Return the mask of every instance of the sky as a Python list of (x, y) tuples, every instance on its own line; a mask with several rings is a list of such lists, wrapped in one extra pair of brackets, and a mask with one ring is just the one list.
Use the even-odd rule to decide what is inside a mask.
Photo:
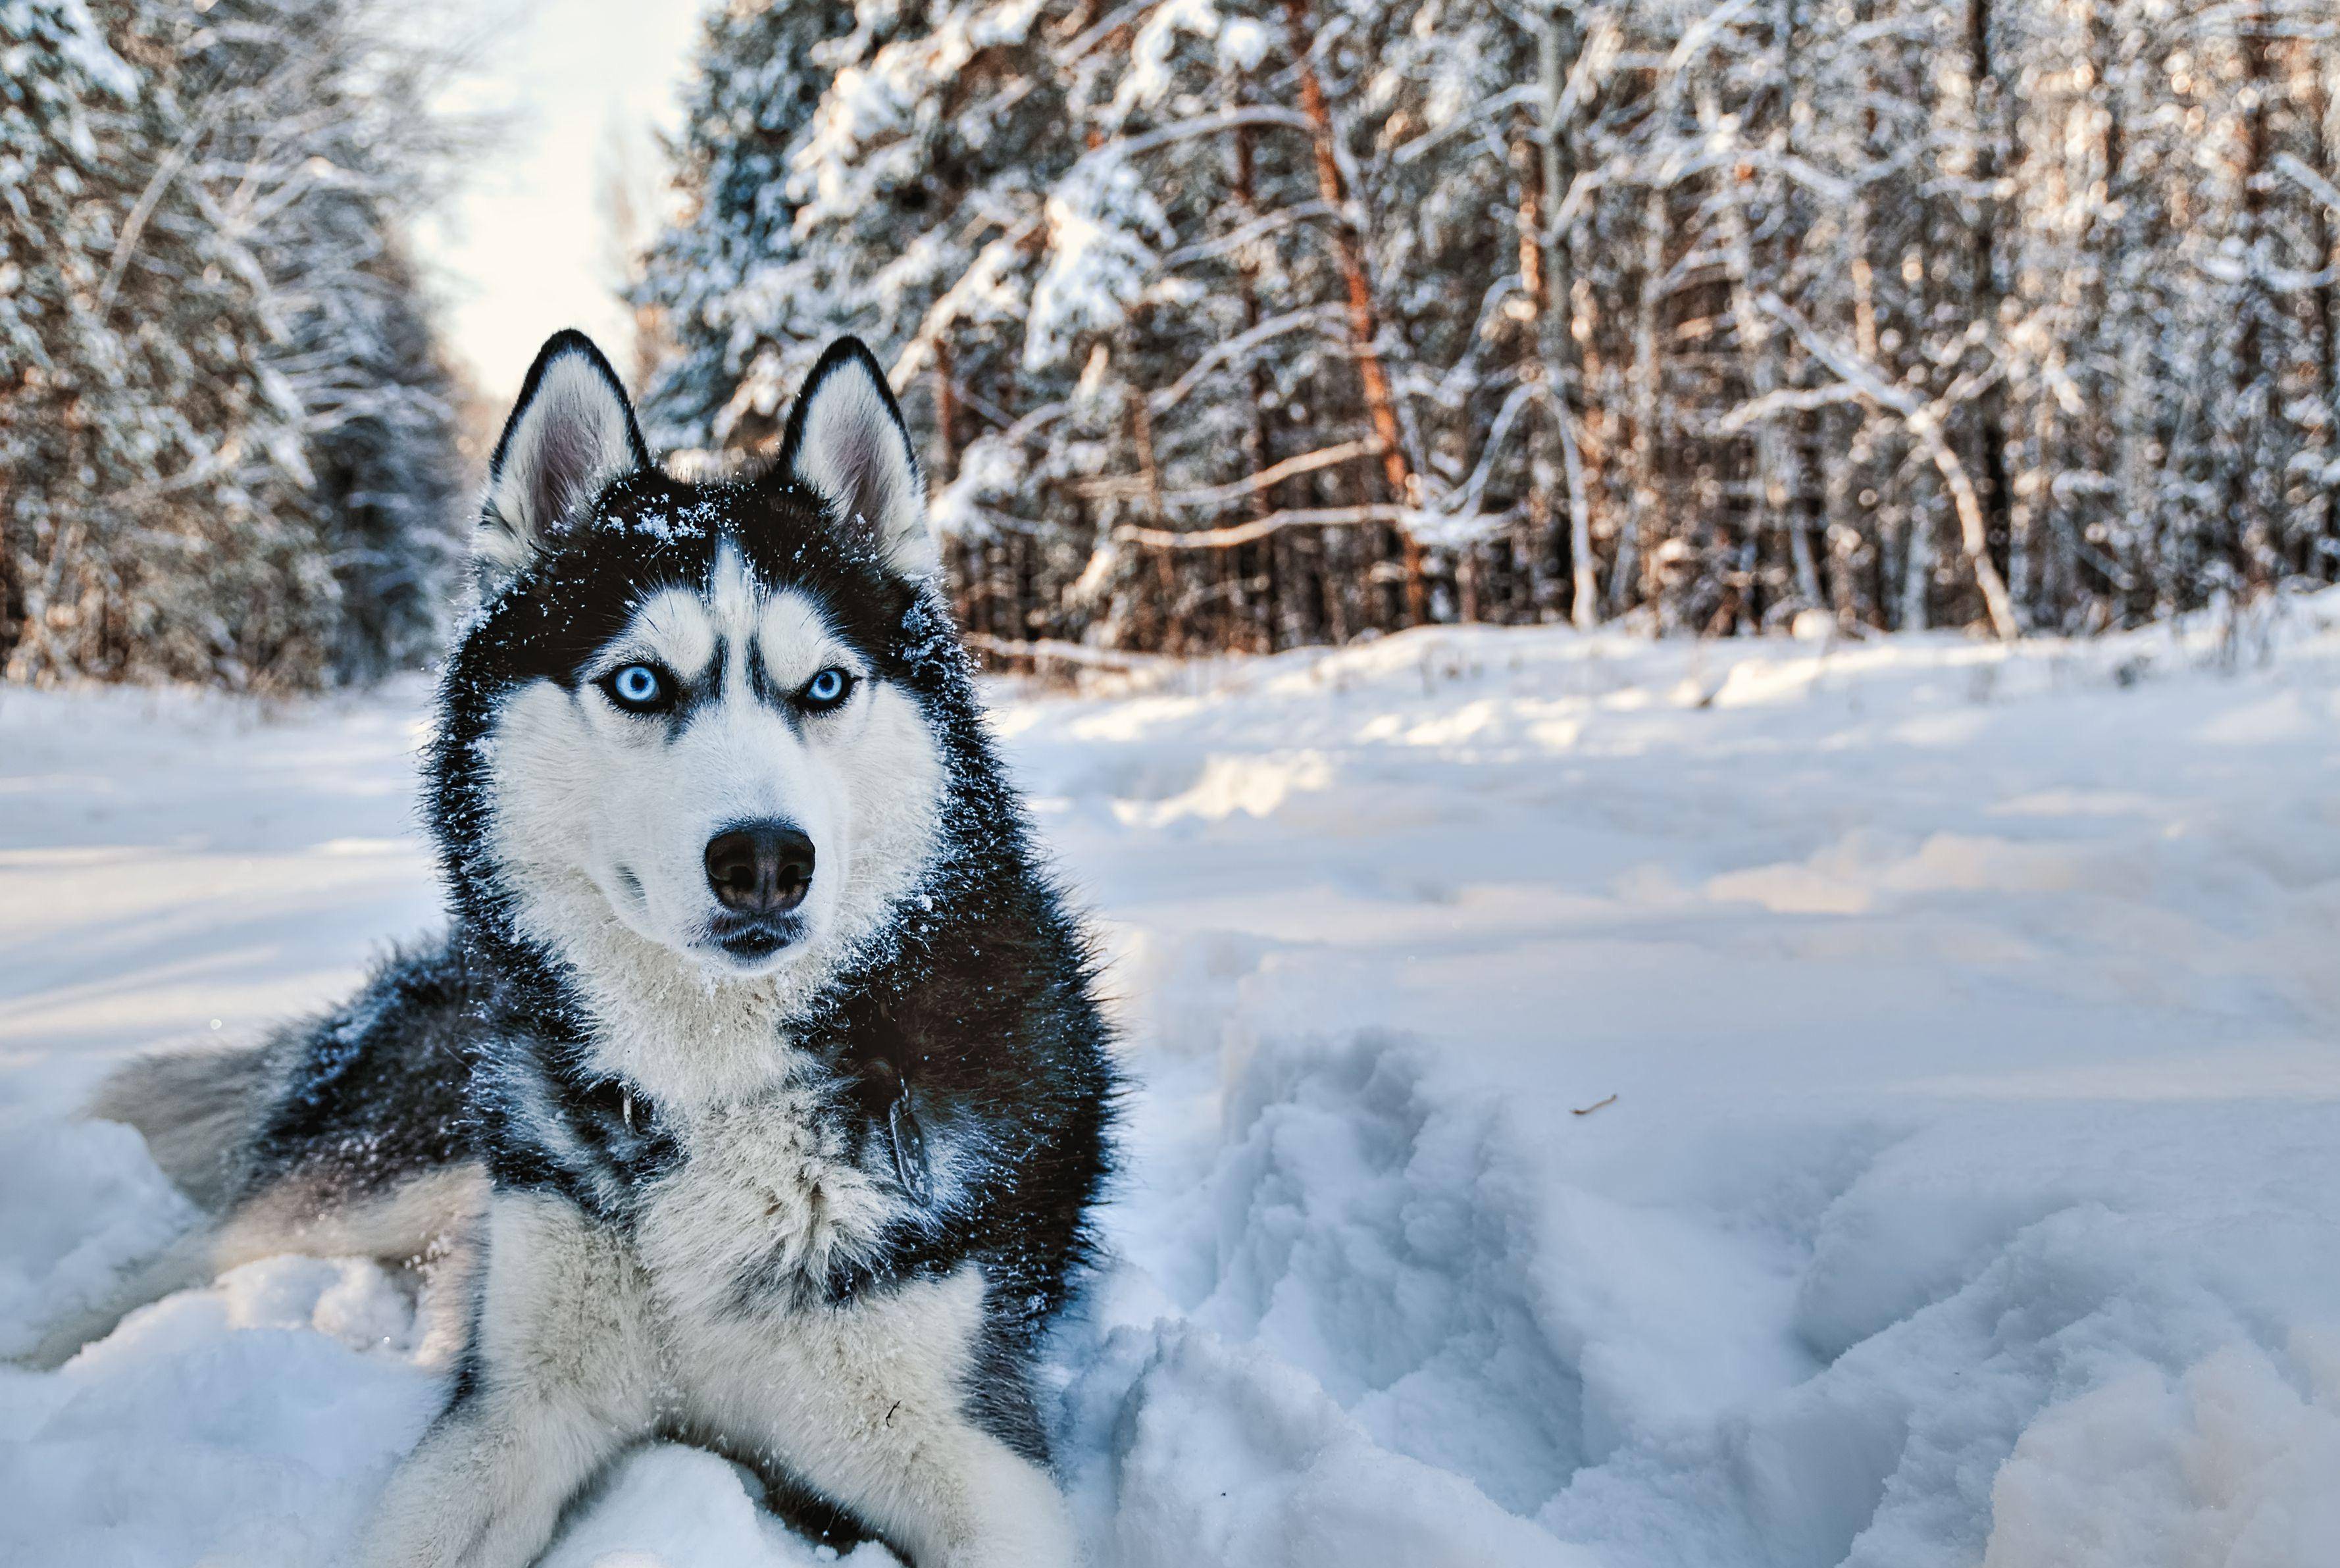
[(492, 117), (501, 133), (451, 204), (419, 228), (416, 246), (446, 306), (447, 341), (485, 394), (497, 401), (514, 395), (538, 345), (552, 332), (572, 325), (590, 332), (622, 369), (630, 360), (631, 326), (614, 295), (618, 266), (604, 193), (611, 169), (625, 168), (632, 186), (654, 200), (663, 184), (657, 134), (679, 128), (679, 91), (706, 0), (489, 0), (464, 12), (465, 25), (481, 29), (475, 64), (450, 86), (447, 106)]

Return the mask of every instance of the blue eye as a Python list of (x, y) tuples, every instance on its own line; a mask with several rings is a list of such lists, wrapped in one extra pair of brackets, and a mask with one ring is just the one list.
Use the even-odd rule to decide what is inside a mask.
[(803, 689), (801, 698), (806, 706), (816, 710), (834, 709), (844, 701), (851, 690), (852, 678), (844, 670), (835, 666), (819, 670)]
[(668, 706), (671, 699), (669, 679), (656, 667), (641, 662), (621, 667), (604, 679), (603, 685), (614, 702), (622, 708), (634, 711), (650, 711)]

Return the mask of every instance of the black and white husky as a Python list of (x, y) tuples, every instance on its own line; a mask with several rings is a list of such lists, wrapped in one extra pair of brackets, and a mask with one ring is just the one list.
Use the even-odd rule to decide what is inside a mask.
[(619, 380), (589, 340), (564, 332), (540, 353), (496, 451), (479, 534), (482, 602), (444, 674), (426, 799), (454, 918), (445, 941), (388, 962), (346, 1006), (249, 1049), (139, 1063), (102, 1090), (95, 1112), (130, 1122), (216, 1221), (147, 1269), (107, 1311), (59, 1329), (39, 1354), (56, 1361), (133, 1305), (245, 1260), (294, 1248), (437, 1264), (435, 1292), (462, 1304), (448, 1406), (394, 1478), (362, 1550), (367, 1563), (501, 1568), (536, 1557), (569, 1500), (622, 1447), (657, 1433), (708, 1443), (763, 1470), (781, 1497), (880, 1537), (920, 1564), (1066, 1564), (1077, 1555), (1032, 1388), (1036, 1345), (1085, 1263), (1087, 1214), (1106, 1174), (1114, 1077), (1085, 940), (1036, 863), (1025, 818), (992, 752), (946, 606), (911, 443), (882, 373), (858, 342), (834, 344), (797, 398), (777, 465), (759, 477), (689, 484), (653, 465)]

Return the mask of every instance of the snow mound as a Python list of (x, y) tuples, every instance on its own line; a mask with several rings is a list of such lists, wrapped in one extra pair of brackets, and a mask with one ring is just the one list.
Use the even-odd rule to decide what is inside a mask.
[(67, 1123), (19, 1111), (0, 1115), (0, 1355), (21, 1355), (33, 1348), (44, 1321), (100, 1305), (127, 1269), (161, 1250), (192, 1223), (197, 1211), (152, 1164), (138, 1136), (128, 1127), (104, 1123)]
[(1166, 1325), (1154, 1332), (1125, 1329), (1113, 1336), (1080, 1391), (1104, 1408), (1089, 1414), (1108, 1454), (1109, 1515), (1096, 1544), (1102, 1560), (1137, 1568), (1183, 1568), (1198, 1561), (1247, 1568), (1337, 1563), (1355, 1568), (1472, 1568), (1475, 1565), (1592, 1565), (1596, 1561), (1505, 1512), (1456, 1474), (1402, 1456), (1379, 1444), (1305, 1374), (1256, 1347), (1236, 1347), (1188, 1325)]

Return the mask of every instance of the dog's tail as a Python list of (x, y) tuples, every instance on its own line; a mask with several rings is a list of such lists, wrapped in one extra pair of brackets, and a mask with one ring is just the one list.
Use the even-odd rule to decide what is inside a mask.
[(128, 1312), (211, 1276), (218, 1219), (238, 1194), (246, 1150), (265, 1107), (273, 1042), (265, 1040), (246, 1045), (158, 1054), (134, 1059), (104, 1080), (85, 1109), (91, 1117), (126, 1123), (142, 1134), (156, 1164), (184, 1193), (209, 1213), (205, 1220), (122, 1278), (110, 1295), (51, 1324), (22, 1363), (45, 1371), (60, 1365), (84, 1345), (104, 1336)]
[(142, 1134), (156, 1164), (186, 1195), (214, 1216), (224, 1210), (239, 1185), (246, 1149), (264, 1111), (272, 1078), (273, 1040), (154, 1055), (134, 1059), (107, 1077), (86, 1109), (92, 1117), (125, 1123)]
[(207, 1213), (205, 1219), (118, 1281), (110, 1295), (49, 1325), (31, 1351), (15, 1359), (42, 1371), (59, 1366), (84, 1345), (103, 1337), (129, 1312), (204, 1278), (219, 1217), (236, 1194), (245, 1150), (263, 1108), (271, 1044), (263, 1043), (154, 1055), (134, 1059), (104, 1080), (85, 1109), (90, 1117), (127, 1123), (142, 1134), (157, 1166)]

